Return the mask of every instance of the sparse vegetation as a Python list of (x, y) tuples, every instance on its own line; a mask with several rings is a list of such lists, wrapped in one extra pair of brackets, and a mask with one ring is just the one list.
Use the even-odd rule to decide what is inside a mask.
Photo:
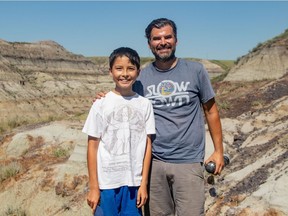
[(234, 60), (210, 60), (211, 62), (218, 65), (228, 73), (229, 71), (235, 64)]
[(283, 39), (287, 39), (288, 37), (288, 29), (286, 29), (283, 33), (277, 36), (262, 43), (260, 42), (251, 50), (249, 50), (249, 53), (255, 52), (261, 49), (265, 46), (266, 47), (271, 47), (272, 44), (277, 43), (277, 41), (279, 41)]
[(53, 154), (55, 157), (60, 158), (69, 156), (69, 150), (67, 149), (62, 148), (64, 147), (59, 147), (55, 149), (54, 148)]
[(193, 61), (199, 62), (201, 59), (197, 58), (184, 58), (188, 60)]
[(63, 204), (62, 208), (64, 211), (68, 211), (72, 209), (71, 208), (68, 204)]
[(19, 118), (17, 117), (13, 119), (9, 121), (8, 121), (7, 125), (9, 129), (12, 129), (20, 126), (24, 124), (26, 124), (28, 123), (24, 120), (19, 120)]
[(217, 101), (217, 105), (220, 111), (223, 110), (229, 110), (230, 108), (229, 102), (227, 101)]
[(84, 112), (79, 112), (74, 115), (69, 119), (74, 120), (81, 120), (85, 121), (86, 117), (87, 119), (88, 112), (86, 111)]
[(228, 72), (225, 72), (220, 75), (211, 79), (211, 82), (214, 83), (223, 81), (228, 74)]
[(242, 58), (244, 56), (240, 56), (242, 57), (239, 57), (235, 60), (234, 65), (237, 65)]
[(20, 208), (7, 207), (9, 208), (5, 211), (5, 215), (8, 216), (27, 216), (27, 213), (19, 207)]
[(6, 132), (10, 132), (12, 129), (23, 126), (24, 125), (31, 125), (40, 123), (44, 123), (51, 122), (59, 120), (66, 119), (69, 117), (67, 113), (67, 115), (56, 116), (52, 114), (51, 115), (45, 116), (40, 116), (39, 114), (38, 118), (21, 119), (17, 116), (14, 118), (8, 119), (8, 122), (1, 122), (0, 125), (0, 134), (2, 134)]
[[(283, 33), (277, 36), (275, 36), (275, 37), (264, 42), (259, 42), (255, 47), (248, 51), (248, 54), (255, 52), (263, 48), (264, 47), (270, 47), (274, 44), (276, 43), (277, 45), (277, 41), (280, 41), (284, 39), (288, 39), (288, 29), (286, 29)], [(235, 65), (239, 63), (240, 60), (244, 57), (246, 56), (241, 56), (236, 59), (234, 63)]]
[(19, 173), (20, 173), (22, 168), (20, 163), (16, 162), (12, 162), (6, 165), (1, 165), (0, 170), (0, 182), (1, 182), (7, 179), (15, 176)]
[(211, 80), (212, 83), (219, 82), (223, 81), (228, 74), (230, 70), (235, 64), (234, 60), (210, 60), (211, 62), (220, 66), (225, 72), (220, 75), (213, 78)]
[(283, 39), (288, 38), (288, 29), (286, 29), (283, 33), (273, 38), (272, 40)]
[[(109, 61), (108, 56), (106, 57), (102, 56), (98, 56), (96, 57), (89, 57), (90, 60), (96, 64), (102, 67), (107, 67), (108, 69)], [(149, 62), (152, 62), (154, 58), (150, 57), (142, 57), (140, 58), (141, 64), (142, 65), (143, 65)]]
[(98, 65), (107, 65), (107, 67), (109, 62), (108, 59), (108, 55), (107, 57), (103, 56), (99, 56), (95, 57), (89, 57), (89, 59), (93, 62)]
[(253, 48), (252, 51), (248, 52), (250, 53), (251, 52), (255, 52), (261, 49), (261, 48), (263, 44), (264, 43), (261, 43), (259, 42), (256, 47)]
[(261, 100), (255, 100), (257, 101), (252, 101), (251, 104), (252, 107), (255, 108), (260, 108), (264, 105), (262, 104), (265, 104), (265, 101)]

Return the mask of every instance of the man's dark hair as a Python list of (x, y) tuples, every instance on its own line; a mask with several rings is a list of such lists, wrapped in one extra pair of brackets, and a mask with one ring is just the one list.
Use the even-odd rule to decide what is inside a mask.
[(148, 40), (148, 43), (151, 38), (151, 32), (153, 28), (158, 28), (158, 29), (163, 27), (167, 25), (170, 25), (172, 27), (174, 35), (177, 41), (177, 27), (175, 23), (173, 23), (175, 22), (166, 18), (159, 18), (154, 20), (149, 24), (145, 30), (145, 35)]
[(128, 47), (121, 47), (116, 49), (110, 54), (109, 59), (109, 64), (110, 68), (112, 68), (116, 58), (119, 57), (125, 56), (129, 59), (132, 64), (136, 66), (139, 71), (140, 67), (140, 58), (137, 52), (134, 50)]

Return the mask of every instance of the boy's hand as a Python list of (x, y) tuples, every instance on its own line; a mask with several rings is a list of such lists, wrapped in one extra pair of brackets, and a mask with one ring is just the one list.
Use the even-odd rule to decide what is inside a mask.
[(138, 190), (137, 197), (137, 208), (141, 208), (146, 203), (148, 199), (147, 186), (145, 185), (146, 186), (142, 185), (144, 186), (141, 185)]
[(92, 209), (94, 215), (94, 213), (98, 204), (100, 200), (100, 190), (98, 189), (91, 189), (88, 194), (87, 197), (87, 202), (88, 204)]
[(103, 96), (104, 98), (107, 93), (106, 91), (102, 91), (98, 93), (97, 93), (95, 97), (94, 99), (93, 97), (93, 104), (97, 99), (101, 99)]

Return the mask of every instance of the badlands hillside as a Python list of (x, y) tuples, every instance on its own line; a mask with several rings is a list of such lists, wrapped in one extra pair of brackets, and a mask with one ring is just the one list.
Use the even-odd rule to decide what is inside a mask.
[[(108, 74), (108, 61), (107, 57), (97, 58), (87, 58), (83, 56), (73, 54), (60, 45), (52, 41), (41, 41), (36, 43), (14, 42), (8, 42), (0, 39), (0, 120), (0, 133), (1, 133), (18, 126), (34, 123), (45, 122), (62, 119), (66, 119), (71, 116), (80, 115), (87, 110), (87, 106), (91, 106), (91, 99), (95, 92), (102, 90), (107, 90), (111, 88), (112, 82)], [(225, 71), (219, 66), (204, 59), (203, 60), (212, 77)]]
[[(80, 216), (92, 215), (85, 199), (87, 188), (86, 147), (87, 137), (81, 131), (86, 116), (91, 104), (92, 97), (98, 90), (111, 88), (111, 82), (107, 75), (107, 63), (71, 53), (53, 41), (34, 43), (13, 43), (0, 40), (0, 109), (1, 128), (0, 139), (0, 216), (11, 215)], [(278, 37), (271, 39), (269, 47), (257, 47), (257, 52), (242, 57), (238, 63), (228, 74), (224, 81), (213, 82), (221, 115), (224, 139), (225, 151), (230, 157), (230, 164), (225, 168), (220, 176), (214, 176), (214, 180), (206, 173), (205, 179), (211, 179), (206, 184), (206, 216), (222, 216), (270, 215), (277, 216), (288, 215), (287, 187), (288, 177), (288, 132), (288, 80), (286, 60), (288, 56), (287, 35), (285, 40), (278, 41)], [(262, 54), (263, 49), (269, 56), (276, 46), (281, 52), (281, 58), (274, 62), (273, 71), (280, 71), (280, 75), (269, 78), (258, 70), (260, 66), (254, 65), (252, 59)], [(207, 132), (207, 156), (211, 151), (211, 140)], [(242, 81), (239, 74), (250, 79)], [(270, 60), (263, 57), (263, 64)], [(208, 61), (214, 69), (218, 67)], [(207, 66), (209, 72), (214, 71)], [(257, 76), (253, 76), (254, 70)]]
[(17, 126), (66, 118), (77, 113), (83, 113), (83, 104), (89, 104), (91, 101), (91, 96), (98, 88), (105, 89), (110, 88), (111, 80), (106, 78), (107, 72), (102, 65), (98, 65), (83, 56), (73, 54), (64, 49), (62, 46), (52, 41), (44, 41), (36, 43), (8, 42), (0, 39), (0, 107), (1, 111), (0, 116), (0, 132), (4, 132)]
[(277, 79), (288, 73), (288, 28), (285, 32), (263, 43), (260, 43), (254, 48), (246, 55), (239, 58), (236, 66), (230, 71), (228, 75), (225, 79), (227, 81), (250, 81), (268, 79)]

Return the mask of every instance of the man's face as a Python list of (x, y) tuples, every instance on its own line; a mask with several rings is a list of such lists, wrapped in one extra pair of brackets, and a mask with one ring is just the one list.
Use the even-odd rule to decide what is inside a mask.
[(167, 25), (159, 29), (157, 28), (153, 28), (151, 32), (151, 37), (149, 41), (149, 47), (157, 60), (164, 61), (168, 61), (174, 58), (176, 48), (177, 40), (174, 35), (172, 27), (169, 25)]

